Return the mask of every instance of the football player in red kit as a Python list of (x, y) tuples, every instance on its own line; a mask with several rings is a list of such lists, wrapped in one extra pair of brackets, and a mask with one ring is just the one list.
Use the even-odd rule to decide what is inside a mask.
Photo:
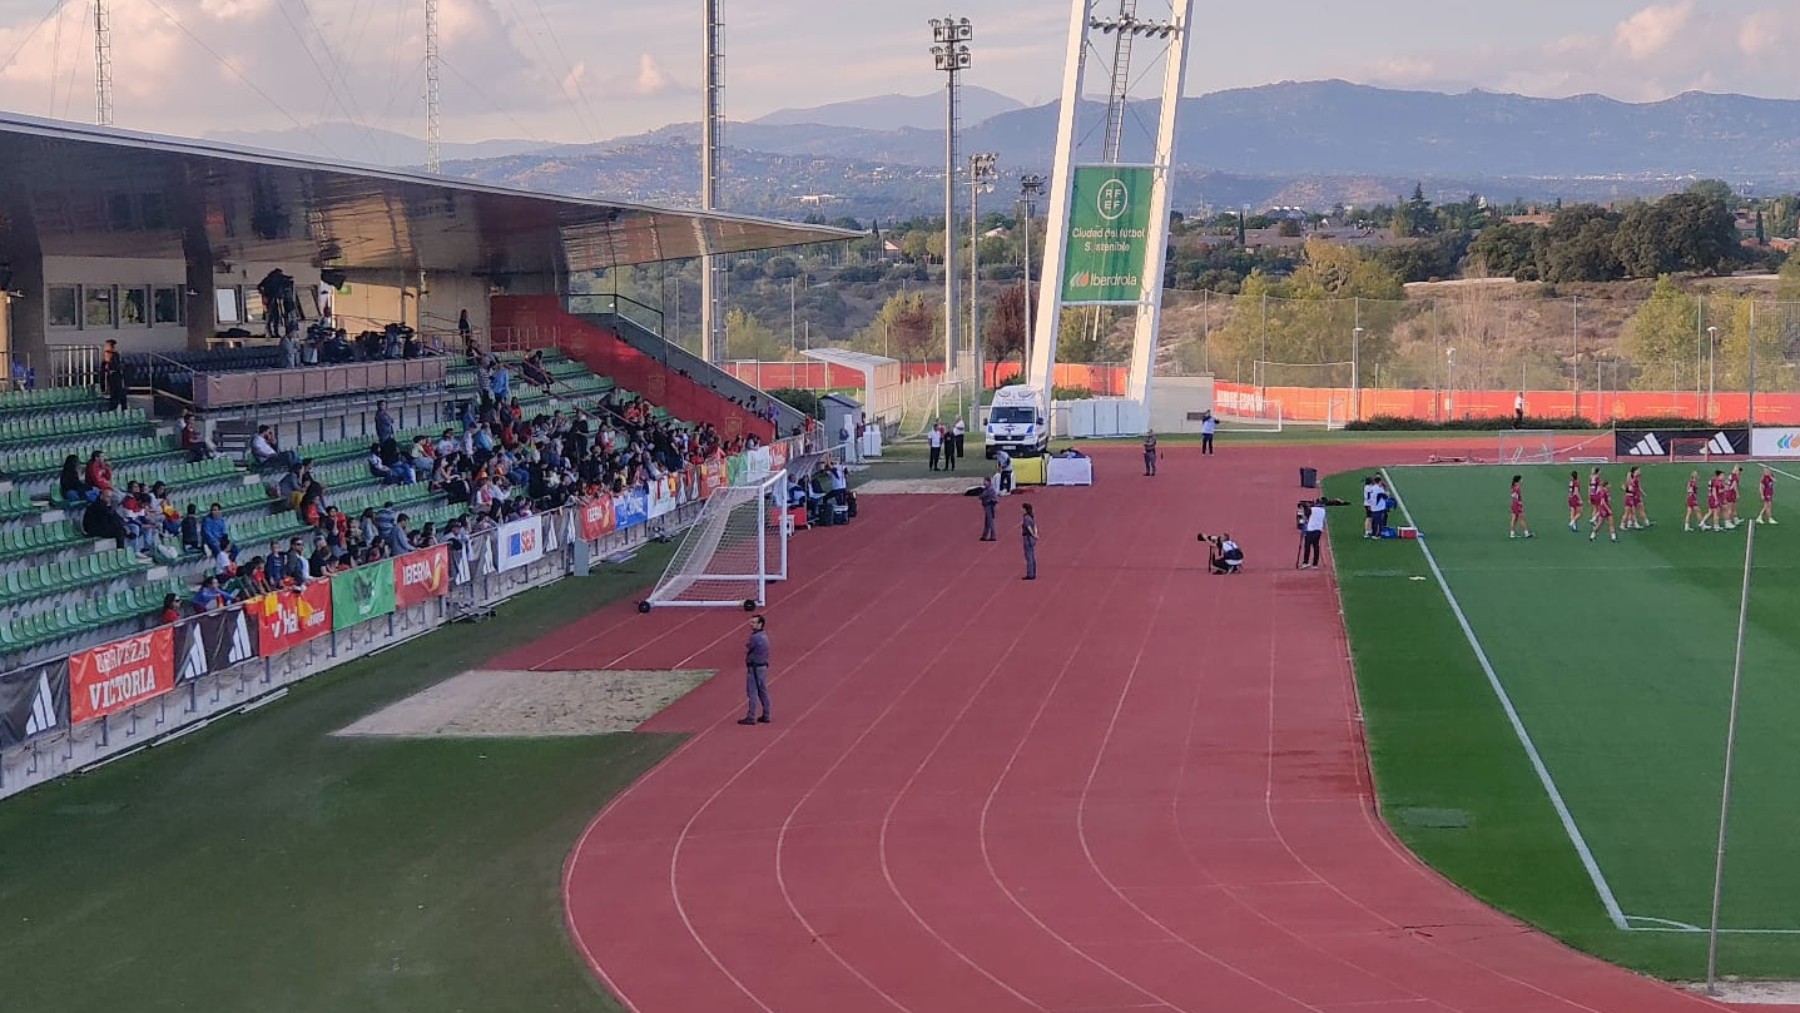
[(1650, 526), (1641, 486), (1641, 475), (1639, 466), (1632, 466), (1625, 481), (1624, 494), (1625, 513), (1623, 527), (1632, 530), (1646, 529)]
[(1590, 532), (1590, 541), (1594, 541), (1603, 522), (1608, 529), (1610, 539), (1614, 542), (1618, 541), (1611, 500), (1610, 488), (1607, 482), (1602, 478), (1594, 495), (1592, 528)]
[(1569, 516), (1568, 526), (1570, 531), (1577, 531), (1582, 511), (1582, 498), (1580, 488), (1580, 477), (1578, 471), (1572, 470), (1570, 474), (1568, 498)]
[(1775, 480), (1772, 470), (1765, 464), (1759, 482), (1759, 487), (1761, 502), (1761, 509), (1755, 521), (1760, 524), (1778, 524), (1772, 513), (1775, 493)]
[(1703, 530), (1725, 531), (1721, 519), (1723, 505), (1724, 483), (1722, 470), (1716, 470), (1709, 481), (1707, 496), (1707, 514), (1698, 527)]
[(1727, 529), (1735, 529), (1740, 523), (1737, 515), (1741, 474), (1741, 466), (1734, 466), (1726, 478), (1722, 503), (1723, 516)]
[(1521, 489), (1522, 475), (1513, 475), (1511, 485), (1509, 507), (1510, 511), (1509, 538), (1517, 538), (1522, 534), (1526, 538), (1533, 538), (1526, 519)]
[(1691, 531), (1690, 522), (1698, 521), (1704, 529), (1706, 519), (1699, 506), (1699, 477), (1697, 471), (1691, 471), (1686, 490), (1686, 511), (1684, 515), (1683, 526), (1683, 531)]

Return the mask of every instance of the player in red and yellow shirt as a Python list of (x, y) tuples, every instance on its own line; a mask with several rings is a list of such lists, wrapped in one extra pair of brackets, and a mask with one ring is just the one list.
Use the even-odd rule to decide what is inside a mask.
[(1754, 522), (1761, 524), (1778, 524), (1772, 513), (1775, 493), (1775, 480), (1772, 470), (1765, 464), (1759, 482), (1759, 486), (1761, 501), (1761, 509)]
[(1734, 466), (1726, 479), (1722, 503), (1723, 516), (1727, 529), (1735, 529), (1740, 523), (1737, 515), (1741, 474), (1741, 466)]
[(1683, 531), (1691, 531), (1690, 523), (1697, 520), (1704, 529), (1706, 521), (1705, 515), (1700, 511), (1698, 490), (1699, 478), (1697, 470), (1690, 472), (1686, 493), (1686, 511), (1684, 515), (1683, 526)]
[(1610, 487), (1605, 480), (1601, 478), (1596, 492), (1593, 495), (1593, 508), (1594, 512), (1590, 534), (1590, 541), (1594, 541), (1603, 522), (1606, 526), (1611, 540), (1616, 543), (1618, 539), (1611, 501)]
[(1724, 495), (1724, 479), (1722, 470), (1716, 470), (1709, 482), (1707, 496), (1707, 513), (1698, 528), (1703, 531), (1708, 530), (1721, 531), (1725, 530), (1721, 520)]
[(1568, 526), (1570, 531), (1577, 531), (1582, 511), (1582, 498), (1580, 488), (1580, 477), (1578, 471), (1572, 470), (1570, 474), (1568, 497), (1569, 517)]
[(1632, 466), (1625, 481), (1624, 494), (1625, 513), (1623, 526), (1627, 529), (1640, 530), (1648, 528), (1651, 523), (1648, 517), (1641, 485), (1641, 475), (1639, 466)]
[(1525, 538), (1533, 538), (1526, 519), (1522, 495), (1522, 475), (1512, 476), (1509, 504), (1510, 515), (1509, 530), (1509, 538), (1518, 538), (1521, 532)]

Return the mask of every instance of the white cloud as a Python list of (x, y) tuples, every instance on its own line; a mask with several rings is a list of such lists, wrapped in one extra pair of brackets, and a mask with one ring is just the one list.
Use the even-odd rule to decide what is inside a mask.
[[(590, 92), (598, 97), (625, 99), (660, 99), (696, 93), (697, 88), (680, 82), (667, 73), (653, 55), (646, 52), (638, 55), (635, 71), (618, 73), (602, 80)], [(587, 75), (585, 64), (578, 68), (585, 79)]]
[(1701, 8), (1694, 0), (1645, 6), (1626, 15), (1608, 31), (1561, 36), (1529, 49), (1484, 47), (1422, 55), (1391, 56), (1367, 64), (1357, 76), (1375, 83), (1424, 88), (1446, 87), (1452, 82), (1475, 82), (1485, 88), (1548, 97), (1598, 93), (1630, 101), (1655, 101), (1689, 90), (1736, 91), (1752, 94), (1794, 95), (1791, 67), (1785, 56), (1800, 36), (1800, 10), (1793, 5), (1766, 6), (1742, 14)]

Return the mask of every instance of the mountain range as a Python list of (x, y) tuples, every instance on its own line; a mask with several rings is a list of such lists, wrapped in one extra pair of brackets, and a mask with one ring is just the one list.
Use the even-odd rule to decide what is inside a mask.
[[(1750, 189), (1800, 186), (1800, 102), (1692, 92), (1653, 103), (1628, 103), (1593, 95), (1551, 100), (1481, 91), (1453, 94), (1387, 89), (1336, 81), (1313, 81), (1228, 90), (1183, 100), (1176, 150), (1181, 205), (1356, 202), (1369, 192), (1386, 199), (1416, 179), (1435, 191), (1463, 196), (1473, 189), (1497, 197), (1594, 199), (1664, 192), (1694, 178), (1717, 177)], [(941, 187), (943, 148), (941, 92), (918, 96), (885, 96), (782, 111), (726, 127), (728, 190), (743, 195), (730, 206), (767, 213), (799, 214), (801, 196), (827, 194), (855, 206), (825, 213), (899, 214), (930, 208), (933, 170)], [(514, 139), (445, 147), (445, 171), (524, 186), (690, 204), (699, 182), (692, 166), (699, 125), (684, 123), (593, 144), (554, 147)], [(966, 88), (962, 150), (999, 152), (1006, 172), (1042, 171), (1053, 159), (1057, 104), (1028, 107), (997, 93)], [(328, 123), (309, 132), (220, 135), (218, 139), (314, 153), (321, 138), (373, 160), (402, 165), (422, 158), (422, 144), (397, 134), (370, 144), (360, 127)], [(1148, 159), (1156, 102), (1128, 106), (1120, 154), (1124, 161)], [(1097, 125), (1103, 116), (1099, 102), (1084, 102), (1077, 123)], [(1083, 130), (1089, 141), (1078, 157), (1097, 158), (1098, 130)]]

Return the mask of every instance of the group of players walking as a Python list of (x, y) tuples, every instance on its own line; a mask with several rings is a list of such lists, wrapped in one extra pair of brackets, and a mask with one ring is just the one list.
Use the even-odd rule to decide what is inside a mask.
[[(1650, 528), (1654, 522), (1648, 517), (1640, 467), (1632, 465), (1624, 481), (1622, 519), (1615, 519), (1611, 485), (1598, 466), (1593, 468), (1587, 480), (1585, 498), (1579, 471), (1570, 471), (1568, 494), (1569, 530), (1579, 532), (1585, 507), (1588, 512), (1589, 541), (1595, 541), (1603, 526), (1612, 542), (1618, 542), (1618, 529), (1639, 530)], [(1705, 531), (1726, 531), (1740, 526), (1738, 507), (1742, 468), (1741, 464), (1728, 471), (1716, 469), (1707, 485), (1704, 510), (1701, 506), (1699, 470), (1691, 471), (1686, 488), (1686, 509), (1683, 531)], [(1522, 489), (1522, 475), (1511, 477), (1509, 538), (1534, 537), (1526, 521)], [(1753, 523), (1777, 524), (1773, 514), (1775, 482), (1773, 470), (1764, 465), (1759, 483), (1761, 509)]]

